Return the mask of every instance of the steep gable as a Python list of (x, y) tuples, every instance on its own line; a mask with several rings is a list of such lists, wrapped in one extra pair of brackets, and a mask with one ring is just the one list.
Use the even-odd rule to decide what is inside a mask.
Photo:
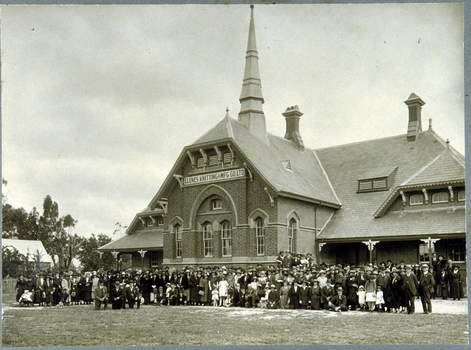
[(402, 185), (415, 185), (429, 183), (447, 183), (451, 181), (463, 181), (465, 178), (465, 168), (464, 161), (454, 154), (448, 144), (444, 151), (423, 168), (420, 170), (410, 178), (405, 181)]

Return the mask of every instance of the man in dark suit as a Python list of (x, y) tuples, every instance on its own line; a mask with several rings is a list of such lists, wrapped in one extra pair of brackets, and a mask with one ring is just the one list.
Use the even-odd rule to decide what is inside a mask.
[(108, 302), (108, 291), (106, 287), (105, 288), (104, 283), (102, 279), (100, 279), (98, 283), (98, 288), (97, 286), (94, 292), (95, 306), (95, 310), (100, 310), (102, 303), (104, 306), (104, 310), (108, 309), (107, 308)]
[(300, 308), (303, 309), (307, 309), (309, 305), (310, 297), (310, 289), (306, 280), (303, 280), (300, 289), (299, 297), (300, 299)]
[(300, 307), (300, 287), (295, 280), (292, 285), (289, 292), (289, 298), (291, 303), (291, 307), (294, 309), (299, 309)]
[(329, 303), (330, 299), (334, 296), (335, 293), (334, 288), (334, 284), (330, 282), (328, 282), (326, 286), (322, 287), (321, 292), (321, 303), (326, 311), (327, 310), (329, 309)]
[(407, 307), (408, 314), (413, 314), (415, 311), (415, 298), (417, 294), (418, 288), (418, 280), (416, 275), (412, 273), (412, 269), (410, 265), (406, 265), (406, 272), (403, 276), (403, 283), (402, 288), (404, 295), (404, 300)]
[(432, 313), (432, 307), (431, 296), (434, 290), (435, 282), (433, 275), (429, 272), (429, 268), (427, 264), (422, 264), (422, 271), (419, 282), (420, 289), (420, 294), (423, 310), (425, 314)]
[(345, 295), (343, 293), (343, 288), (338, 286), (337, 290), (337, 294), (330, 299), (329, 304), (330, 309), (333, 311), (341, 312), (342, 311), (348, 311), (348, 309), (346, 305), (347, 303), (347, 299)]
[(120, 309), (124, 308), (123, 291), (120, 287), (120, 284), (117, 280), (114, 287), (111, 292), (111, 295), (112, 309)]

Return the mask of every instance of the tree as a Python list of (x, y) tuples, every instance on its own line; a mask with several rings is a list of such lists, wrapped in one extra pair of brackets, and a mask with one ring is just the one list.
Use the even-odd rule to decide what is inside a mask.
[(70, 234), (71, 230), (75, 225), (77, 221), (69, 214), (64, 217), (59, 217), (59, 207), (57, 202), (53, 201), (51, 196), (47, 195), (44, 200), (43, 205), (43, 214), (39, 218), (39, 232), (38, 237), (42, 242), (47, 252), (52, 258), (55, 268), (60, 271), (64, 271), (70, 268), (71, 261), (75, 258), (78, 251), (77, 247), (81, 244), (78, 236)]
[(19, 273), (23, 273), (26, 269), (27, 262), (27, 258), (19, 252), (16, 248), (9, 246), (2, 246), (2, 277), (4, 278), (7, 276), (13, 277), (17, 277)]
[(103, 252), (101, 259), (98, 250), (98, 248), (110, 242), (111, 242), (111, 238), (104, 234), (98, 234), (98, 236), (92, 234), (90, 238), (84, 240), (81, 246), (77, 255), (82, 265), (83, 270), (96, 270), (102, 268), (106, 270), (110, 270), (114, 269), (115, 265), (115, 260), (111, 253)]
[(10, 238), (14, 236), (19, 238), (27, 234), (28, 231), (27, 222), (28, 215), (24, 208), (15, 208), (8, 204), (2, 204), (2, 238)]

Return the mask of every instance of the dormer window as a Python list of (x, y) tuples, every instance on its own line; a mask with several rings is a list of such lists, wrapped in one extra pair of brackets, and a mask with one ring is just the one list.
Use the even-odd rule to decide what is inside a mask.
[(387, 177), (381, 177), (383, 178), (367, 179), (362, 179), (358, 181), (358, 192), (364, 192), (382, 190), (386, 190), (387, 188)]
[(391, 185), (396, 169), (397, 171), (397, 166), (391, 166), (389, 167), (382, 167), (369, 169), (362, 174), (359, 174), (358, 178), (358, 188), (357, 192), (366, 192), (381, 191), (388, 190)]
[(158, 217), (156, 221), (157, 221), (157, 224), (158, 226), (162, 226), (163, 224), (163, 217)]
[(222, 200), (220, 199), (216, 199), (212, 200), (212, 210), (222, 210)]
[(148, 218), (146, 221), (146, 225), (147, 227), (151, 227), (155, 225), (154, 224), (151, 218)]

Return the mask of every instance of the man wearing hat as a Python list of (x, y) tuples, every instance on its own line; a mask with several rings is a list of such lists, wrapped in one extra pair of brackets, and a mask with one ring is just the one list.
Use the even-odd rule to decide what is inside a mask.
[(429, 271), (429, 267), (426, 263), (421, 265), (422, 272), (420, 276), (419, 283), (420, 288), (419, 288), (422, 306), (424, 314), (428, 314), (432, 312), (432, 307), (431, 296), (434, 291), (435, 281), (433, 275)]
[(111, 295), (112, 309), (119, 309), (123, 308), (123, 301), (124, 303), (122, 290), (120, 286), (120, 282), (116, 280), (114, 287), (111, 292)]
[(107, 308), (108, 302), (108, 291), (106, 287), (104, 285), (103, 280), (99, 280), (98, 282), (98, 286), (95, 288), (94, 293), (95, 306), (95, 310), (100, 310), (102, 303), (104, 306), (104, 310), (108, 309)]
[(329, 306), (332, 311), (340, 312), (343, 311), (348, 311), (348, 309), (346, 305), (347, 303), (347, 299), (345, 295), (343, 293), (343, 288), (338, 286), (337, 290), (337, 294), (332, 297), (329, 301)]
[(34, 293), (35, 291), (35, 296), (34, 298), (35, 302), (39, 304), (39, 306), (44, 306), (45, 297), (44, 288), (45, 284), (45, 280), (44, 276), (42, 272), (40, 272), (36, 280), (35, 284)]
[(268, 294), (267, 303), (267, 309), (278, 309), (279, 307), (280, 296), (279, 293), (276, 288), (275, 284), (271, 284), (270, 286), (270, 290)]
[(306, 309), (309, 307), (310, 295), (310, 289), (306, 280), (303, 280), (300, 288), (299, 297), (299, 301), (301, 309)]
[(402, 278), (402, 288), (404, 297), (404, 301), (407, 308), (408, 314), (413, 314), (415, 311), (415, 298), (417, 294), (418, 288), (418, 280), (416, 275), (412, 273), (412, 268), (410, 265), (406, 265), (405, 269), (406, 271)]
[(295, 309), (299, 309), (301, 307), (300, 300), (300, 288), (299, 284), (295, 281), (293, 282), (289, 292), (289, 298), (291, 306), (291, 308)]

